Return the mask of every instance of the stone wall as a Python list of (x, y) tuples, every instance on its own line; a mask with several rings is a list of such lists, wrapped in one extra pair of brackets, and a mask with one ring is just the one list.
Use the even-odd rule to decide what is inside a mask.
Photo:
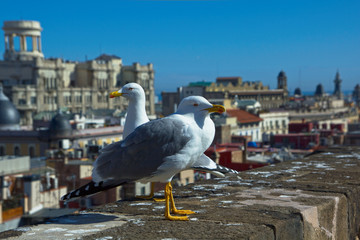
[[(174, 189), (175, 202), (178, 208), (191, 209), (197, 213), (190, 215), (190, 221), (182, 222), (175, 222), (164, 220), (164, 203), (140, 200), (114, 202), (92, 210), (88, 210), (79, 214), (55, 219), (48, 223), (21, 229), (21, 237), (17, 236), (20, 231), (13, 231), (14, 237), (21, 239), (46, 239), (52, 237), (58, 239), (76, 238), (89, 239), (260, 239), (358, 239), (360, 222), (360, 147), (334, 147), (309, 156), (303, 159), (291, 161), (243, 172), (238, 175), (228, 175), (224, 178), (203, 181)], [(0, 236), (10, 236), (8, 232)], [(164, 194), (159, 191), (158, 196)]]

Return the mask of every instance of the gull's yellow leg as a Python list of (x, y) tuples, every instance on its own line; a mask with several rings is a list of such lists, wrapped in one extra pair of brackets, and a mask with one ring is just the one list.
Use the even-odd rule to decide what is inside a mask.
[(173, 202), (172, 191), (172, 187), (170, 182), (168, 182), (165, 187), (165, 218), (169, 220), (180, 220), (185, 221), (189, 220), (187, 216), (172, 216), (170, 213), (170, 207), (169, 205), (171, 200), (171, 208), (175, 207), (174, 203)]
[(170, 183), (170, 190), (171, 188), (170, 195), (171, 193), (170, 197), (171, 207), (171, 212), (175, 214), (193, 214), (196, 213), (190, 210), (178, 210), (175, 205), (172, 191), (172, 187)]
[(151, 184), (151, 191), (149, 195), (147, 196), (137, 196), (136, 198), (144, 199), (145, 200), (154, 199), (154, 201), (159, 202), (165, 201), (165, 199), (158, 198), (154, 198), (154, 187), (155, 183), (153, 181)]

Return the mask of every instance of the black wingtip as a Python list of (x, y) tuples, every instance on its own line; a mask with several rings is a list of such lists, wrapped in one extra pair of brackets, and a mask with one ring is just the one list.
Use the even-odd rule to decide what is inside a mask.
[(217, 167), (216, 171), (218, 171), (222, 173), (230, 173), (239, 174), (239, 172), (235, 170), (222, 166), (218, 164), (217, 163)]
[(239, 172), (235, 170), (222, 166), (218, 164), (216, 164), (217, 169), (210, 169), (202, 167), (196, 167), (192, 169), (203, 171), (215, 171), (225, 174), (223, 173), (228, 173), (239, 174)]
[(125, 183), (127, 183), (125, 181), (121, 182), (112, 182), (114, 181), (104, 182), (102, 181), (98, 183), (92, 181), (68, 193), (61, 197), (62, 202), (63, 201), (67, 201), (74, 200), (78, 198), (94, 194), (103, 191), (116, 187)]
[(70, 192), (61, 197), (61, 200), (66, 201), (68, 201), (77, 198), (86, 196), (92, 194), (108, 189), (108, 188), (102, 188), (103, 182), (101, 182), (97, 183), (92, 181), (82, 186), (81, 187)]

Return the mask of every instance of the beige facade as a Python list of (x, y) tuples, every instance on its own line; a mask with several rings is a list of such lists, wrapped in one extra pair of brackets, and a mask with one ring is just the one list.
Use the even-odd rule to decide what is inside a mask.
[(281, 111), (277, 112), (264, 112), (259, 114), (259, 117), (263, 119), (263, 120), (260, 124), (261, 129), (262, 133), (262, 141), (265, 142), (269, 142), (270, 140), (271, 135), (280, 134), (287, 134), (288, 132), (289, 117), (289, 113), (284, 111)]
[[(141, 85), (144, 89), (147, 101), (146, 110), (149, 115), (155, 114), (154, 99), (154, 70), (152, 64), (142, 65), (135, 63), (130, 66), (124, 66), (120, 57), (106, 55), (102, 55), (95, 59), (83, 62), (67, 61), (59, 58), (51, 59), (45, 59), (41, 50), (41, 30), (40, 23), (35, 21), (13, 21), (4, 23), (5, 45), (4, 61), (0, 61), (0, 81), (3, 85), (5, 94), (9, 97), (20, 113), (22, 124), (31, 125), (33, 114), (47, 111), (66, 110), (75, 113), (85, 113), (89, 110), (100, 109), (125, 109), (127, 103), (123, 98), (109, 99), (109, 92), (115, 91), (128, 82), (135, 82)], [(20, 38), (20, 49), (15, 48), (15, 38)], [(28, 37), (32, 40), (31, 49), (26, 45)]]
[(211, 83), (211, 85), (206, 87), (206, 91), (209, 92), (221, 92), (230, 91), (228, 92), (235, 91), (240, 91), (259, 90), (269, 90), (269, 86), (265, 86), (259, 81), (255, 81), (253, 82), (249, 81), (243, 82), (241, 77), (218, 77), (215, 82)]
[(241, 77), (218, 77), (215, 82), (199, 82), (191, 83), (187, 86), (179, 87), (176, 92), (162, 92), (163, 105), (162, 106), (162, 113), (166, 116), (176, 111), (177, 106), (181, 100), (185, 97), (193, 95), (199, 95), (204, 97), (212, 103), (226, 103), (226, 101), (233, 101), (234, 99), (243, 100), (255, 100), (259, 102), (263, 109), (267, 109), (278, 108), (286, 103), (288, 95), (286, 85), (286, 79), (282, 82), (281, 88), (275, 89), (269, 89), (269, 87), (264, 85), (259, 81), (251, 82), (253, 81), (247, 81), (243, 82)]

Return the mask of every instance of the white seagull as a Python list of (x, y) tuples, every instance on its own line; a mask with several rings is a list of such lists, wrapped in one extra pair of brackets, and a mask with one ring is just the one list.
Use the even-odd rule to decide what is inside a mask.
[(220, 105), (212, 105), (205, 98), (198, 96), (192, 96), (183, 99), (178, 108), (177, 112), (167, 117), (148, 122), (135, 129), (125, 140), (111, 144), (103, 148), (94, 165), (91, 182), (63, 196), (62, 200), (67, 200), (92, 194), (118, 186), (122, 184), (135, 181), (146, 182), (160, 182), (167, 183), (165, 187), (165, 218), (171, 220), (188, 220), (188, 216), (174, 216), (170, 214), (191, 214), (195, 212), (188, 210), (178, 210), (175, 206), (172, 192), (171, 179), (178, 173), (183, 170), (192, 168), (221, 170), (213, 161), (209, 162), (204, 162), (200, 157), (203, 153), (210, 145), (213, 140), (215, 132), (215, 127), (213, 121), (209, 118), (209, 113), (215, 112), (222, 113), (226, 110)]
[(129, 100), (127, 115), (125, 121), (124, 129), (123, 134), (123, 140), (139, 126), (149, 121), (149, 119), (147, 116), (145, 106), (146, 99), (145, 98), (145, 93), (143, 89), (139, 84), (135, 83), (129, 83), (125, 85), (120, 89), (121, 90), (110, 93), (110, 98), (122, 96)]
[[(145, 93), (143, 89), (139, 84), (135, 83), (126, 83), (120, 90), (116, 91), (110, 93), (110, 98), (120, 97), (121, 96), (126, 98), (129, 102), (128, 107), (127, 114), (124, 127), (123, 138), (124, 139), (139, 126), (149, 121), (146, 111), (145, 105), (146, 101)], [(212, 165), (212, 169), (197, 169), (209, 172), (219, 177), (224, 177), (224, 175), (218, 171), (213, 171), (214, 167)], [(151, 193), (147, 196), (137, 196), (140, 198), (146, 199), (150, 199), (154, 197), (154, 182), (151, 185)], [(200, 161), (209, 162), (207, 165), (210, 165), (210, 162), (213, 162), (211, 159), (202, 153)], [(222, 169), (218, 169), (222, 172), (235, 172), (224, 167)], [(160, 201), (164, 199), (154, 199), (157, 201)]]

